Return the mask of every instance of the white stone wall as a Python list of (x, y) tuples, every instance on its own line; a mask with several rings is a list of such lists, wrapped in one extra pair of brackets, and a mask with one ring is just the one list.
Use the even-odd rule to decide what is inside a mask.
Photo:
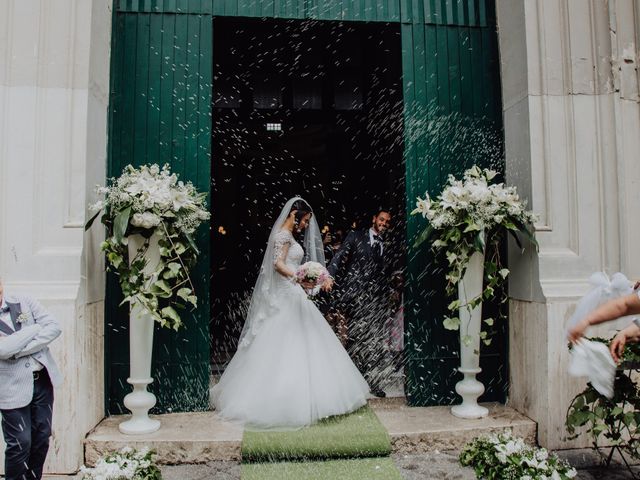
[(591, 273), (602, 270), (611, 273), (621, 271), (631, 278), (640, 278), (640, 254), (634, 243), (640, 236), (636, 210), (640, 202), (640, 163), (640, 114), (638, 74), (638, 40), (640, 36), (640, 4), (633, 0), (497, 0), (502, 73), (504, 121), (508, 180), (518, 186), (540, 217), (536, 232), (540, 243), (540, 253), (520, 255), (515, 248), (510, 250), (512, 303), (510, 311), (511, 333), (511, 404), (538, 422), (540, 443), (551, 448), (579, 446), (580, 442), (565, 441), (564, 416), (570, 400), (586, 383), (569, 377), (566, 372), (568, 361), (564, 329), (577, 301), (588, 289), (586, 281)]
[[(106, 0), (1, 0), (0, 9), (0, 269), (7, 291), (27, 293), (39, 299), (60, 321), (64, 335), (52, 345), (53, 352), (65, 375), (65, 383), (56, 393), (54, 409), (54, 434), (46, 470), (60, 473), (76, 471), (82, 461), (82, 438), (101, 419), (104, 411), (103, 348), (104, 273), (96, 246), (100, 240), (100, 229), (83, 236), (85, 207), (94, 184), (104, 182), (106, 160), (107, 109), (111, 20), (111, 2)], [(5, 461), (0, 452), (0, 466)]]

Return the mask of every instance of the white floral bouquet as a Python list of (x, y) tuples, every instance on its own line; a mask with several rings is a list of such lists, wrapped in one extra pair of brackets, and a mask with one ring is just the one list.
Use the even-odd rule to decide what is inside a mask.
[(296, 279), (299, 283), (303, 282), (307, 282), (313, 285), (313, 288), (316, 289), (324, 284), (330, 277), (330, 276), (326, 268), (318, 262), (309, 261), (303, 264), (296, 270), (295, 275)]
[(464, 466), (469, 466), (473, 468), (478, 478), (489, 480), (503, 480), (507, 479), (522, 480), (565, 480), (577, 477), (577, 471), (566, 462), (560, 459), (554, 454), (550, 454), (546, 449), (527, 445), (522, 438), (514, 437), (509, 431), (499, 434), (480, 437), (475, 439), (464, 447), (460, 455), (460, 463)]
[(482, 245), (485, 233), (495, 228), (502, 226), (508, 227), (508, 223), (513, 222), (516, 230), (536, 222), (536, 217), (533, 213), (526, 210), (526, 202), (520, 199), (514, 186), (506, 186), (502, 183), (493, 184), (489, 183), (497, 176), (497, 172), (487, 169), (482, 170), (477, 165), (465, 171), (463, 180), (456, 180), (454, 176), (449, 175), (448, 184), (437, 199), (432, 201), (427, 194), (424, 199), (417, 198), (416, 208), (412, 213), (419, 213), (429, 220), (431, 228), (438, 230), (459, 226), (463, 224), (476, 234), (478, 242)]
[[(421, 214), (429, 223), (417, 238), (416, 247), (429, 238), (435, 253), (444, 252), (449, 265), (447, 275), (447, 294), (454, 296), (457, 284), (464, 275), (470, 256), (475, 252), (485, 253), (485, 287), (481, 295), (469, 302), (468, 307), (473, 308), (484, 299), (492, 298), (506, 279), (509, 270), (502, 267), (500, 259), (500, 243), (505, 232), (511, 233), (521, 249), (522, 243), (517, 233), (524, 234), (537, 248), (537, 243), (533, 234), (536, 216), (526, 209), (526, 202), (520, 199), (514, 186), (506, 186), (502, 183), (490, 183), (497, 177), (497, 172), (473, 166), (465, 172), (462, 180), (457, 180), (454, 176), (449, 175), (447, 184), (442, 192), (436, 199), (431, 199), (427, 193), (424, 199), (418, 197), (413, 214)], [(455, 317), (445, 317), (444, 324), (445, 328), (455, 330), (459, 328), (459, 318)], [(455, 313), (461, 306), (457, 300), (450, 303), (449, 310)], [(481, 335), (486, 344), (490, 342), (484, 331)], [(493, 325), (493, 319), (485, 319), (488, 325)], [(505, 296), (500, 301), (507, 301)]]
[(119, 452), (108, 454), (97, 461), (95, 467), (91, 468), (82, 466), (80, 472), (82, 480), (162, 480), (161, 472), (155, 462), (155, 453), (151, 450), (145, 447), (140, 450), (136, 450), (130, 447), (124, 447)]
[(198, 193), (192, 183), (180, 181), (177, 175), (171, 173), (168, 163), (161, 168), (157, 164), (145, 165), (138, 168), (128, 165), (118, 179), (112, 179), (112, 186), (97, 186), (96, 190), (99, 196), (104, 194), (105, 198), (90, 206), (90, 211), (99, 212), (107, 209), (112, 212), (116, 212), (129, 220), (130, 226), (148, 230), (158, 227), (163, 223), (172, 223), (174, 228), (188, 235), (192, 234), (201, 223), (211, 217), (205, 206), (206, 194)]
[[(106, 255), (108, 269), (118, 274), (125, 302), (137, 301), (162, 325), (178, 329), (182, 323), (180, 316), (174, 307), (184, 308), (188, 303), (196, 307), (197, 299), (189, 275), (189, 270), (194, 264), (199, 253), (192, 236), (201, 223), (211, 218), (205, 203), (206, 194), (198, 192), (191, 182), (181, 182), (166, 164), (161, 168), (156, 164), (138, 167), (127, 166), (120, 177), (111, 180), (107, 187), (97, 186), (97, 193), (105, 198), (90, 206), (96, 213), (87, 223), (85, 229), (89, 228), (99, 214), (103, 213), (102, 222), (107, 228), (107, 237), (101, 246)], [(148, 246), (148, 240), (155, 233), (159, 238), (161, 263), (152, 276), (143, 272), (145, 264), (144, 254)], [(128, 235), (140, 234), (147, 239), (144, 248), (132, 259), (128, 259)]]

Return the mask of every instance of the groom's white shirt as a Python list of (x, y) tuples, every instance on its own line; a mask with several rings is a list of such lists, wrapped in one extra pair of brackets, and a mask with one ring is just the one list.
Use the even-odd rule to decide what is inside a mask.
[(374, 240), (374, 235), (378, 235), (373, 228), (369, 228), (369, 242), (372, 247), (376, 244), (374, 243), (379, 243), (380, 245), (380, 252), (383, 253), (384, 251), (384, 245), (382, 241), (378, 240), (379, 241)]

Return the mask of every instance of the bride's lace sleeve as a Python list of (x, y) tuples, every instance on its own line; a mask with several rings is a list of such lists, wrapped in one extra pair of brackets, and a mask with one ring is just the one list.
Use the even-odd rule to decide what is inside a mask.
[(279, 260), (283, 260), (286, 253), (292, 240), (292, 235), (287, 231), (283, 230), (274, 235), (274, 242), (273, 263), (276, 264)]

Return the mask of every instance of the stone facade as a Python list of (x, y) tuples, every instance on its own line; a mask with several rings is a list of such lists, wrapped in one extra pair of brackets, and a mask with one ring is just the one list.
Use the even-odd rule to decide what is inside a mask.
[[(640, 278), (640, 252), (632, 241), (640, 236), (640, 223), (632, 221), (640, 198), (640, 169), (636, 168), (640, 142), (640, 117), (637, 44), (640, 37), (640, 10), (635, 0), (497, 0), (508, 176), (541, 215), (538, 230), (540, 254), (511, 252), (511, 405), (539, 423), (538, 441), (551, 449), (578, 445), (564, 441), (563, 419), (569, 400), (584, 384), (566, 376), (567, 353), (563, 330), (578, 298), (587, 290), (586, 278), (596, 270), (622, 271), (632, 278)], [(36, 296), (60, 319), (64, 334), (52, 347), (66, 376), (64, 388), (58, 389), (54, 419), (54, 437), (47, 471), (60, 473), (76, 471), (83, 459), (82, 440), (104, 415), (103, 352), (104, 273), (98, 248), (100, 228), (84, 234), (85, 207), (92, 199), (94, 185), (104, 182), (106, 167), (107, 117), (111, 23), (111, 0), (6, 0), (0, 3), (0, 248), (0, 269), (7, 288)]]
[(585, 384), (567, 376), (568, 354), (564, 332), (566, 323), (574, 310), (576, 301), (588, 288), (586, 281), (591, 273), (601, 270), (611, 273), (621, 271), (631, 278), (640, 278), (640, 253), (633, 243), (640, 233), (640, 224), (634, 219), (636, 206), (640, 204), (638, 153), (640, 149), (640, 113), (637, 63), (640, 32), (640, 10), (637, 0), (498, 0), (497, 4), (502, 70), (507, 176), (529, 199), (534, 211), (541, 215), (537, 230), (541, 252), (522, 257), (511, 248), (510, 325), (511, 405), (538, 422), (540, 443), (553, 449), (578, 445), (565, 441), (564, 418), (569, 401)]
[[(61, 0), (55, 2), (35, 0), (5, 0), (0, 3), (0, 219), (0, 269), (7, 291), (19, 291), (37, 297), (60, 321), (64, 335), (52, 344), (52, 350), (65, 376), (64, 386), (57, 390), (54, 411), (54, 434), (46, 471), (60, 473), (77, 471), (83, 457), (82, 439), (104, 415), (104, 354), (103, 350), (104, 308), (104, 270), (96, 246), (101, 229), (94, 229), (90, 235), (83, 235), (86, 205), (96, 183), (104, 183), (106, 162), (107, 115), (111, 21), (111, 1)], [(4, 445), (0, 442), (0, 465), (4, 464)]]

